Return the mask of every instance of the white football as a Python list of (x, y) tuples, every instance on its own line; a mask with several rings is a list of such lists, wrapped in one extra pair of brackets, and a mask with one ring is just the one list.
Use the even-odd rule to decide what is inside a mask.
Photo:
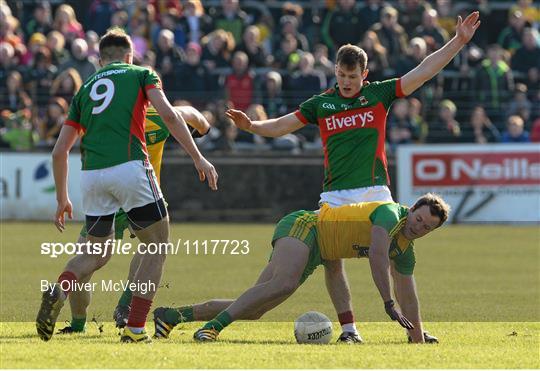
[(294, 324), (294, 333), (296, 339), (299, 344), (327, 344), (331, 341), (333, 329), (332, 327), (332, 323), (329, 318), (320, 312), (311, 311), (303, 314), (297, 318)]

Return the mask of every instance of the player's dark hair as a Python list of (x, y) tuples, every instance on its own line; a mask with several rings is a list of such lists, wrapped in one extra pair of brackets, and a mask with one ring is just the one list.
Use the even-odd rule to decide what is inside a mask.
[(441, 220), (437, 227), (441, 226), (448, 218), (450, 211), (450, 206), (443, 200), (441, 196), (431, 193), (427, 193), (418, 199), (411, 208), (411, 212), (425, 205), (429, 207), (432, 216), (436, 216)]
[(131, 38), (125, 31), (118, 27), (113, 27), (108, 30), (106, 34), (101, 37), (99, 44), (99, 50), (101, 59), (110, 61), (120, 59), (122, 59), (126, 53), (132, 52), (133, 48)]
[(368, 57), (364, 50), (358, 46), (349, 44), (345, 44), (338, 49), (336, 60), (336, 64), (345, 66), (348, 69), (354, 69), (358, 66), (360, 66), (362, 72), (366, 70)]

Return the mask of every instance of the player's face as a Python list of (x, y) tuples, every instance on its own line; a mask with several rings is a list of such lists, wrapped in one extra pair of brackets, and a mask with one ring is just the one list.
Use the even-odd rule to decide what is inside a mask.
[(409, 212), (405, 226), (403, 230), (403, 235), (409, 240), (416, 239), (422, 237), (437, 228), (440, 222), (440, 218), (437, 216), (433, 216), (430, 211), (429, 206), (425, 205), (414, 210)]
[(364, 79), (367, 77), (368, 72), (367, 68), (363, 73), (359, 64), (355, 69), (351, 69), (346, 66), (336, 64), (335, 68), (336, 80), (338, 84), (340, 92), (342, 96), (347, 98), (352, 97), (358, 94), (362, 87)]

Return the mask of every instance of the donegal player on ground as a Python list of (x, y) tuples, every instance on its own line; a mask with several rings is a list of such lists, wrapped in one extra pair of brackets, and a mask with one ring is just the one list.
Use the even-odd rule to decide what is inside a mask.
[[(410, 208), (391, 202), (370, 202), (346, 205), (334, 208), (325, 203), (319, 212), (301, 210), (285, 216), (276, 227), (272, 241), (273, 252), (268, 264), (264, 269), (255, 285), (246, 291), (236, 301), (214, 300), (205, 303), (177, 308), (157, 308), (154, 312), (156, 337), (166, 337), (177, 323), (212, 319), (194, 334), (195, 339), (201, 341), (214, 341), (222, 330), (234, 321), (257, 319), (284, 301), (312, 274), (316, 267), (336, 259), (368, 257), (374, 282), (379, 290), (387, 315), (409, 331), (412, 342), (421, 343), (425, 341), (414, 277), (415, 257), (413, 241), (436, 229), (448, 219), (449, 207), (438, 195), (425, 194)], [(390, 273), (394, 280), (396, 297), (402, 310), (396, 308), (391, 294)]]
[[(170, 134), (165, 124), (157, 112), (153, 107), (149, 107), (146, 114), (145, 137), (150, 162), (155, 172), (159, 185), (162, 159), (165, 142)], [(87, 316), (87, 311), (91, 298), (91, 292), (87, 290), (74, 291), (69, 295), (72, 318), (70, 325), (58, 331), (62, 334), (84, 332)], [(200, 137), (206, 135), (210, 129), (210, 125), (204, 116), (195, 108), (187, 106), (176, 106), (175, 108), (182, 116), (188, 125), (192, 128), (191, 133), (193, 137)], [(120, 298), (117, 306), (114, 311), (113, 317), (117, 327), (121, 328), (125, 327), (129, 316), (132, 291), (128, 287)], [(115, 240), (123, 239), (124, 232), (129, 226), (127, 215), (123, 210), (119, 210), (114, 216)], [(132, 282), (136, 271), (140, 263), (140, 254), (135, 254), (131, 262), (127, 281)], [(83, 226), (77, 243), (85, 243), (87, 239), (86, 226)], [(80, 283), (90, 282), (91, 275), (79, 279)]]
[[(113, 222), (115, 213), (121, 208), (126, 212), (131, 226), (141, 243), (168, 243), (169, 227), (168, 215), (160, 188), (148, 158), (144, 134), (144, 125), (147, 106), (151, 103), (162, 118), (170, 132), (192, 158), (201, 180), (207, 179), (211, 188), (217, 190), (217, 174), (214, 168), (199, 152), (181, 115), (171, 105), (161, 89), (161, 83), (156, 73), (146, 68), (133, 65), (133, 45), (130, 37), (122, 29), (116, 28), (108, 31), (100, 40), (99, 47), (101, 68), (87, 80), (72, 100), (68, 117), (53, 151), (53, 167), (58, 205), (54, 223), (61, 232), (65, 229), (65, 212), (72, 218), (72, 205), (69, 199), (67, 184), (68, 159), (70, 150), (82, 132), (81, 149), (82, 167), (81, 182), (82, 200), (89, 240), (92, 246), (98, 246), (105, 252), (104, 245), (110, 244), (114, 234)], [(59, 313), (67, 297), (79, 279), (91, 274), (106, 264), (111, 255), (103, 257), (87, 252), (70, 260), (55, 284), (43, 293), (41, 305), (36, 321), (37, 332), (42, 340), (49, 340), (52, 336)], [(145, 331), (146, 318), (160, 281), (166, 254), (144, 254), (133, 280), (145, 284), (148, 290), (140, 289), (133, 293), (128, 323), (121, 337), (122, 342), (145, 342), (150, 340)]]
[[(357, 202), (378, 201), (391, 201), (392, 197), (388, 188), (389, 180), (385, 150), (386, 115), (391, 105), (395, 99), (412, 93), (440, 72), (471, 39), (480, 24), (478, 12), (472, 12), (464, 21), (458, 16), (455, 36), (441, 48), (427, 57), (415, 68), (400, 78), (377, 82), (367, 83), (368, 69), (367, 55), (361, 48), (351, 45), (344, 45), (338, 50), (335, 68), (336, 86), (302, 103), (297, 111), (278, 118), (252, 122), (243, 112), (231, 109), (226, 113), (239, 128), (265, 137), (276, 137), (296, 131), (309, 123), (318, 125), (323, 145), (325, 176), (320, 202), (336, 206)], [(344, 332), (341, 338), (348, 342), (357, 342), (361, 341), (354, 325), (354, 319), (347, 280), (344, 270), (343, 262), (339, 260), (325, 266), (327, 287), (334, 305)]]

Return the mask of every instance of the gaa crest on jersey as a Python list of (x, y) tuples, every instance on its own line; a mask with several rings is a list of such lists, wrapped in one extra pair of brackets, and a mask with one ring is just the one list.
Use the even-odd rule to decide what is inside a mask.
[(148, 133), (148, 139), (151, 144), (154, 144), (156, 142), (157, 138), (157, 134), (155, 133)]
[(366, 96), (361, 96), (358, 98), (358, 102), (359, 101), (361, 105), (364, 105), (368, 104), (368, 100), (364, 97)]

